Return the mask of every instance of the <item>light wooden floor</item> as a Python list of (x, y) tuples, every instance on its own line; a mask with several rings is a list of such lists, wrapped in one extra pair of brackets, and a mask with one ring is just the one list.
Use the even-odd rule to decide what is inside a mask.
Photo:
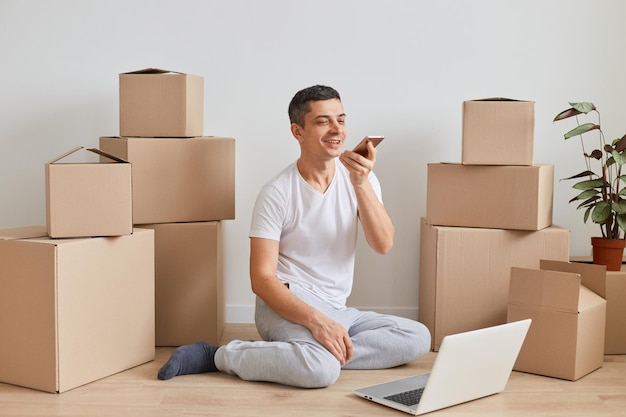
[[(404, 414), (359, 398), (351, 393), (354, 388), (429, 371), (436, 354), (431, 352), (421, 359), (407, 365), (388, 370), (368, 371), (343, 371), (338, 382), (329, 388), (312, 390), (299, 389), (266, 383), (250, 383), (224, 374), (208, 374), (177, 377), (167, 381), (157, 381), (156, 374), (173, 349), (157, 347), (156, 360), (61, 394), (51, 394), (0, 383), (0, 416), (150, 417), (235, 416), (396, 416)], [(606, 356), (604, 367), (575, 382), (566, 381), (517, 372), (513, 372), (505, 391), (496, 395), (432, 413), (433, 416), (586, 416), (626, 416), (626, 356)], [(234, 339), (253, 339), (258, 337), (253, 325), (228, 325), (222, 342)]]

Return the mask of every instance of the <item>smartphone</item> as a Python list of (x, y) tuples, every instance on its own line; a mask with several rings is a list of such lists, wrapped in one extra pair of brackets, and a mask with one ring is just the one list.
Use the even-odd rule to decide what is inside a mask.
[(367, 141), (371, 141), (375, 148), (384, 138), (384, 136), (367, 136), (361, 140), (357, 146), (353, 149), (353, 152), (355, 152), (365, 157), (367, 157), (368, 150), (367, 147)]

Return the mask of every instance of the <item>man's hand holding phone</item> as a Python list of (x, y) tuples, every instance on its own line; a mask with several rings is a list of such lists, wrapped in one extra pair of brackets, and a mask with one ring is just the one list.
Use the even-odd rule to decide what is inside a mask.
[(353, 150), (353, 152), (357, 153), (365, 157), (369, 156), (368, 155), (368, 151), (367, 142), (371, 142), (375, 148), (384, 138), (384, 136), (367, 136), (361, 140)]

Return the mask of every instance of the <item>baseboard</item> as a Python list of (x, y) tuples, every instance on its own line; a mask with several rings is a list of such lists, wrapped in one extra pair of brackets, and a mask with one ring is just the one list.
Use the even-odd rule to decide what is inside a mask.
[[(227, 323), (254, 323), (254, 306), (242, 305), (231, 305), (226, 306), (225, 317)], [(418, 316), (418, 307), (355, 307), (365, 311), (375, 311), (382, 314), (387, 314), (417, 320)]]

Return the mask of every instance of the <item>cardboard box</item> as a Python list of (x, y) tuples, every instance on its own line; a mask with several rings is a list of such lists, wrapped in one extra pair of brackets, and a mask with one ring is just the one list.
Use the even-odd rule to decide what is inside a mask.
[(221, 222), (202, 222), (200, 223), (181, 223), (146, 225), (141, 227), (153, 229), (155, 233), (156, 293), (156, 346), (178, 346), (203, 341), (213, 344), (219, 343), (225, 322), (224, 314), (223, 263), (223, 242)]
[(506, 323), (509, 290), (510, 268), (514, 266), (538, 268), (540, 259), (548, 258), (566, 261), (569, 255), (569, 231), (557, 226), (552, 226), (540, 231), (525, 231), (434, 226), (421, 219), (419, 297), (419, 320), (429, 328), (432, 337), (433, 349), (437, 351), (444, 336), (452, 334)]
[[(131, 234), (133, 229), (131, 179), (131, 164), (120, 158), (92, 148), (82, 151), (84, 147), (77, 147), (48, 162), (45, 167), (46, 189), (46, 212), (47, 232), (50, 237), (57, 238), (104, 236), (117, 236)], [(89, 162), (90, 156), (97, 158)]]
[(473, 166), (442, 163), (432, 164), (428, 165), (427, 188), (427, 212), (426, 217), (429, 223), (435, 225), (526, 230), (539, 230), (552, 225), (554, 169), (554, 165), (512, 166)]
[[(626, 301), (626, 269), (626, 265), (622, 265), (621, 271), (606, 271), (605, 291), (606, 307), (605, 349), (604, 350), (605, 355), (614, 354), (621, 355), (626, 354)], [(570, 257), (571, 262), (590, 264), (592, 263), (592, 257)], [(605, 268), (602, 266), (594, 265), (599, 268)]]
[(489, 99), (472, 100), (463, 102), (462, 146), (462, 160), (463, 164), (484, 165), (533, 165), (534, 127), (534, 102), (515, 100), (504, 98), (487, 98)]
[(50, 239), (46, 237), (45, 226), (0, 231), (0, 338), (0, 381), (21, 386), (54, 393), (60, 393), (152, 360), (155, 354), (154, 343), (154, 231), (135, 229), (133, 234), (117, 237), (66, 239)]
[(199, 76), (152, 68), (119, 74), (119, 85), (120, 136), (161, 137), (191, 137), (203, 135), (204, 92), (204, 78)]
[(188, 222), (234, 219), (235, 215), (235, 140), (231, 138), (206, 137), (179, 139), (100, 137), (100, 148), (133, 164), (133, 224), (142, 224)]
[(604, 288), (605, 273), (601, 270), (575, 267), (582, 273), (563, 272), (563, 270), (573, 270), (568, 262), (541, 261), (540, 269), (512, 268), (507, 319), (509, 322), (529, 318), (533, 320), (528, 334), (515, 364), (514, 370), (570, 380), (576, 380), (601, 367), (604, 360), (604, 348), (606, 305), (605, 299), (591, 288)]

